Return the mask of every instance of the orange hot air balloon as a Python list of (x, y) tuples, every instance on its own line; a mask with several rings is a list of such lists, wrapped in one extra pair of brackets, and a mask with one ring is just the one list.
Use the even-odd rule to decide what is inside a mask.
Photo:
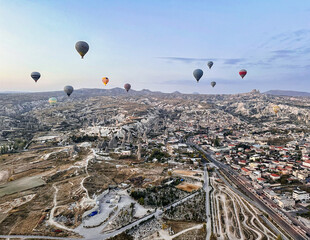
[(110, 80), (106, 77), (104, 77), (103, 76), (102, 81), (104, 83), (105, 87), (109, 81)]

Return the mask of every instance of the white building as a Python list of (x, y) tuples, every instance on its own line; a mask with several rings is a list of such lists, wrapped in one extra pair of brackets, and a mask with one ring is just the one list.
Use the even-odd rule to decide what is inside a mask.
[(306, 191), (294, 190), (293, 193), (293, 197), (296, 201), (300, 200), (298, 201), (308, 201), (310, 198), (309, 192), (308, 194)]
[(289, 207), (293, 207), (295, 204), (295, 200), (287, 198), (280, 198), (278, 201), (278, 205), (282, 208)]
[(250, 175), (250, 177), (253, 181), (257, 179), (257, 178), (261, 178), (261, 172), (259, 171), (253, 171)]

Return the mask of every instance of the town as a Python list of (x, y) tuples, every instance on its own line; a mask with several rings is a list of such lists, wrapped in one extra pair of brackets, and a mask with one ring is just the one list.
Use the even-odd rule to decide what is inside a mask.
[[(213, 95), (185, 94), (177, 93), (167, 94), (145, 90), (132, 92), (126, 95), (118, 89), (105, 90), (91, 89), (81, 89), (70, 99), (66, 99), (57, 92), (47, 93), (58, 98), (58, 104), (50, 105), (46, 100), (46, 94), (0, 94), (0, 238), (27, 238), (44, 237), (86, 239), (290, 239), (310, 239), (310, 99), (306, 97), (279, 96), (261, 93), (257, 90), (241, 94)], [(276, 105), (280, 110), (274, 111)]]

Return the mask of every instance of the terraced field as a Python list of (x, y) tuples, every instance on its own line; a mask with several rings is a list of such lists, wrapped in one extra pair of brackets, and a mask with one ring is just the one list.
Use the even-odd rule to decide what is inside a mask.
[(218, 239), (234, 239), (251, 240), (258, 239), (276, 239), (276, 235), (271, 231), (259, 217), (260, 214), (258, 210), (252, 206), (241, 197), (234, 192), (217, 178), (211, 177), (211, 183), (214, 190), (211, 195), (212, 201), (211, 207), (213, 214), (212, 213), (213, 221), (213, 232), (217, 234)]

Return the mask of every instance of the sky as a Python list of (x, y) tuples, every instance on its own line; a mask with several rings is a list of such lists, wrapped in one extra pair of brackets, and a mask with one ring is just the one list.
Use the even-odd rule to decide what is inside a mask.
[[(191, 93), (195, 92), (211, 94), (248, 92), (255, 88), (262, 92), (272, 89), (310, 91), (310, 0), (215, 0), (90, 0), (0, 0), (0, 91), (48, 91), (61, 90), (66, 85), (71, 85), (75, 88), (106, 88), (122, 87), (128, 81), (134, 90), (149, 89), (154, 91)], [(75, 50), (75, 43), (80, 40), (88, 42), (90, 49), (83, 61)], [(204, 75), (198, 84), (193, 76), (193, 71), (197, 68), (203, 69)], [(29, 75), (34, 71), (40, 71), (41, 79), (36, 84)], [(249, 72), (243, 80), (238, 74), (239, 70), (245, 68)], [(104, 75), (110, 79), (109, 84), (105, 87), (100, 80)], [(206, 63), (211, 60), (215, 63), (210, 71)], [(218, 83), (213, 89), (209, 84), (212, 80)]]

